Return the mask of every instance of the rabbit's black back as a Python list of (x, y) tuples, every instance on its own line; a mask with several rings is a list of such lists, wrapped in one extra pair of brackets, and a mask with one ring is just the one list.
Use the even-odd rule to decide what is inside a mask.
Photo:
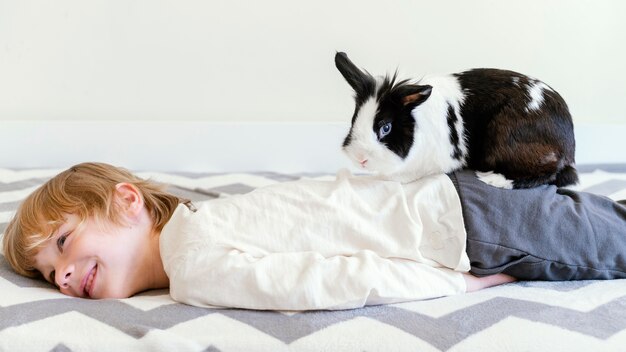
[(574, 184), (579, 180), (574, 167), (575, 161), (575, 140), (571, 115), (565, 101), (558, 93), (543, 82), (515, 72), (495, 69), (476, 69), (456, 74), (465, 96), (460, 112), (464, 122), (468, 151), (466, 162), (468, 168), (483, 171), (493, 170), (513, 180), (516, 188), (532, 187), (541, 184), (555, 184), (559, 186)]
[(564, 100), (557, 92), (543, 82), (515, 72), (495, 69), (475, 69), (451, 75), (428, 77), (413, 83), (388, 77), (376, 78), (359, 69), (342, 53), (338, 53), (335, 59), (337, 67), (355, 91), (356, 106), (350, 130), (344, 141), (343, 150), (363, 168), (405, 181), (436, 173), (448, 172), (464, 167), (480, 171), (491, 171), (503, 175), (517, 188), (526, 188), (543, 184), (568, 185), (576, 183), (578, 179), (574, 165), (575, 141), (571, 116)]

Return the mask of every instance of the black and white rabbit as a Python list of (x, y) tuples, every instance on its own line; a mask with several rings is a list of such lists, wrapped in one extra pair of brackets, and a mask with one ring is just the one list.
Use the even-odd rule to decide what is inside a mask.
[(578, 176), (575, 167), (575, 143), (572, 119), (565, 101), (557, 92), (543, 82), (515, 72), (495, 69), (475, 69), (449, 75), (426, 77), (414, 83), (407, 80), (397, 81), (395, 76), (375, 77), (355, 66), (344, 53), (338, 52), (335, 57), (336, 66), (355, 92), (356, 105), (350, 130), (343, 143), (343, 149), (352, 160), (363, 169), (376, 172), (386, 178), (408, 182), (430, 174), (445, 173), (465, 167), (475, 170), (484, 182), (505, 188), (527, 188), (545, 184), (564, 186), (578, 183)]

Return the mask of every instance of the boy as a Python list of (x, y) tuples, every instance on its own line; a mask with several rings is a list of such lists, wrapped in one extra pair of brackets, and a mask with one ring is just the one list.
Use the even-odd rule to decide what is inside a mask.
[(20, 274), (32, 277), (41, 275), (67, 295), (90, 298), (124, 298), (148, 289), (169, 287), (172, 299), (192, 305), (284, 310), (341, 309), (443, 296), (480, 289), (518, 279), (551, 280), (626, 278), (626, 208), (606, 198), (547, 186), (526, 190), (503, 190), (483, 184), (469, 171), (433, 176), (407, 184), (339, 174), (335, 181), (302, 180), (265, 187), (244, 195), (223, 198), (204, 203), (199, 209), (121, 168), (99, 163), (78, 164), (54, 177), (24, 200), (5, 232), (4, 251), (9, 263)]

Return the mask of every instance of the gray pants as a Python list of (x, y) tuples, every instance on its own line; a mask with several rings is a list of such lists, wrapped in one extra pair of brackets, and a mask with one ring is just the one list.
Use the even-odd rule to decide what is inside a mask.
[(471, 265), (471, 272), (477, 276), (504, 273), (522, 280), (574, 280), (626, 278), (626, 207), (602, 196), (569, 190), (546, 185), (530, 189), (506, 190), (487, 185), (477, 179), (474, 172), (465, 170), (449, 174), (460, 196), (467, 233), (467, 251)]

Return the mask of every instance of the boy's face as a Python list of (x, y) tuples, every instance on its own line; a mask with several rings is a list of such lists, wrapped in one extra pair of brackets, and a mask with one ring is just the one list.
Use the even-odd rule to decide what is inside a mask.
[(141, 252), (140, 227), (115, 225), (110, 223), (100, 224), (90, 217), (79, 227), (79, 216), (68, 214), (64, 224), (55, 232), (51, 238), (35, 257), (35, 266), (44, 276), (50, 282), (58, 286), (61, 292), (67, 295), (86, 298), (124, 298), (129, 297), (142, 290), (138, 287), (142, 274), (138, 260)]

